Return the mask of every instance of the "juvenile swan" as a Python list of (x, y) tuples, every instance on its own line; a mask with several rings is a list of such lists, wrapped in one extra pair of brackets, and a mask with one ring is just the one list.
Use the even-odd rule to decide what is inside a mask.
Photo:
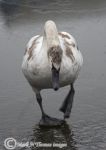
[(36, 95), (36, 98), (41, 110), (42, 116), (39, 125), (44, 126), (55, 126), (63, 124), (63, 120), (53, 118), (47, 115), (44, 110), (42, 104), (42, 98), (40, 92), (41, 90), (45, 89), (52, 88), (56, 91), (57, 90), (61, 87), (63, 87), (67, 85), (70, 85), (70, 89), (68, 94), (63, 102), (61, 108), (60, 106), (60, 111), (64, 113), (64, 119), (70, 117), (74, 95), (75, 91), (74, 92), (74, 87), (73, 85), (75, 81), (76, 80), (80, 70), (83, 63), (83, 58), (81, 53), (73, 36), (66, 32), (58, 32), (55, 22), (54, 22), (50, 20), (45, 23), (44, 27), (44, 31), (42, 36), (40, 35), (35, 36), (31, 38), (27, 45), (24, 57), (23, 56), (22, 70), (24, 75), (28, 81)]

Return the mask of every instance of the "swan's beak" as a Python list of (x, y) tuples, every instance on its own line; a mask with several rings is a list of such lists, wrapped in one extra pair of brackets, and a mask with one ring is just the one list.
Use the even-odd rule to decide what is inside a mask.
[(59, 88), (59, 73), (60, 69), (57, 70), (53, 65), (52, 70), (52, 82), (53, 88), (56, 92)]

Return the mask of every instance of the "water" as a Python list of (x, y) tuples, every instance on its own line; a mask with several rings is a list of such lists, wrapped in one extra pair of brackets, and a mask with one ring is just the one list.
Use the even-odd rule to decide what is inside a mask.
[[(48, 143), (67, 143), (67, 147), (64, 147), (65, 150), (106, 150), (106, 68), (106, 31), (106, 0), (100, 0), (87, 1), (81, 0), (68, 0), (64, 1), (60, 0), (55, 0), (51, 1), (47, 0), (11, 0), (1, 0), (0, 3), (0, 146), (1, 150), (5, 149), (3, 145), (4, 140), (9, 137), (13, 137), (20, 142), (24, 141), (25, 142), (30, 141)], [(84, 64), (79, 77), (75, 84), (75, 90), (76, 90), (72, 112), (71, 116), (66, 125), (61, 128), (43, 129), (39, 128), (38, 123), (41, 116), (39, 106), (38, 106), (33, 92), (24, 77), (21, 71), (21, 64), (26, 44), (32, 36), (43, 32), (43, 28), (44, 22), (49, 19), (51, 19), (55, 21), (60, 31), (66, 31), (71, 33), (77, 40), (79, 47), (84, 57)], [(62, 119), (63, 115), (58, 110), (70, 87), (65, 87), (56, 92), (51, 89), (42, 91), (44, 109), (51, 115)], [(35, 148), (45, 150), (54, 148)], [(61, 149), (56, 147), (53, 149)], [(29, 150), (28, 146), (26, 149)]]

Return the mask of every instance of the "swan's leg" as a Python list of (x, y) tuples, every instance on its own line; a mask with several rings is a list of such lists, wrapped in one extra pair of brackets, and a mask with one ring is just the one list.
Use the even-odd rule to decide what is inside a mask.
[(71, 86), (71, 87), (68, 94), (65, 99), (60, 109), (60, 112), (61, 110), (64, 114), (64, 118), (69, 118), (70, 116), (71, 111), (74, 97), (75, 91), (72, 83)]
[(63, 120), (59, 119), (53, 118), (47, 115), (44, 111), (42, 104), (42, 98), (40, 92), (41, 91), (37, 91), (35, 92), (36, 94), (36, 98), (41, 110), (42, 116), (42, 117), (39, 124), (41, 126), (58, 126), (63, 124), (65, 122)]
[(70, 115), (72, 108), (74, 98), (75, 92), (73, 85), (72, 83), (71, 85), (71, 90), (69, 100), (66, 111), (65, 110), (64, 118), (69, 118), (70, 116)]
[(40, 92), (36, 92), (36, 98), (41, 110), (42, 116), (43, 117), (45, 117), (46, 114), (45, 114), (42, 104), (42, 98)]

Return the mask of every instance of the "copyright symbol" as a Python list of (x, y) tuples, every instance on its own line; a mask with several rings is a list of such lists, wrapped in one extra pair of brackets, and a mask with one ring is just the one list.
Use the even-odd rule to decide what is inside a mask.
[(11, 137), (6, 139), (5, 138), (4, 144), (5, 148), (9, 150), (14, 150), (15, 149), (17, 144), (16, 139), (15, 139)]

